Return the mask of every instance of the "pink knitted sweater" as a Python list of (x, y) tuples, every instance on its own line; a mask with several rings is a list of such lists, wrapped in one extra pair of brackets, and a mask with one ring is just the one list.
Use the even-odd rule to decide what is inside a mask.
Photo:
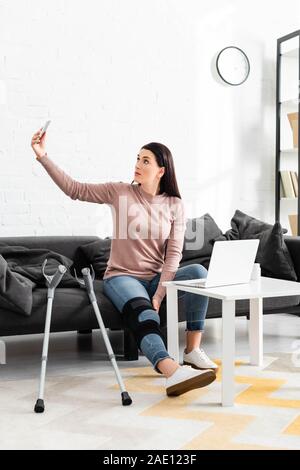
[(166, 290), (162, 282), (174, 279), (181, 259), (186, 225), (184, 205), (180, 198), (169, 196), (165, 193), (153, 196), (145, 191), (140, 185), (121, 182), (93, 183), (82, 183), (74, 180), (52, 161), (50, 157), (46, 155), (38, 159), (53, 180), (70, 199), (110, 205), (113, 217), (113, 235), (110, 255), (104, 279), (118, 275), (129, 275), (148, 280), (152, 279), (157, 273), (161, 273), (160, 280), (154, 298), (161, 302), (165, 295)]

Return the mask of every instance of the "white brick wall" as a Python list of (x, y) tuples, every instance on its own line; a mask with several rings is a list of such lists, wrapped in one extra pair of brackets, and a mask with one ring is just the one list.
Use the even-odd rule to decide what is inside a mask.
[[(268, 0), (217, 0), (213, 2), (170, 0), (54, 0), (48, 2), (37, 0), (0, 0), (0, 80), (5, 80), (7, 91), (7, 105), (0, 105), (0, 235), (97, 234), (104, 236), (111, 234), (111, 215), (107, 207), (70, 200), (59, 189), (36, 160), (30, 146), (31, 135), (48, 119), (52, 120), (47, 137), (47, 150), (50, 157), (69, 174), (80, 181), (103, 182), (111, 180), (131, 182), (136, 155), (142, 145), (151, 141), (162, 141), (173, 151), (179, 185), (191, 217), (210, 212), (223, 229), (229, 228), (231, 217), (236, 207), (271, 222), (274, 217), (274, 124), (275, 49), (277, 37), (299, 28), (299, 0), (286, 0), (285, 5)], [(228, 89), (216, 83), (211, 76), (211, 60), (214, 53), (232, 42), (245, 49), (251, 59), (251, 74), (244, 86)]]

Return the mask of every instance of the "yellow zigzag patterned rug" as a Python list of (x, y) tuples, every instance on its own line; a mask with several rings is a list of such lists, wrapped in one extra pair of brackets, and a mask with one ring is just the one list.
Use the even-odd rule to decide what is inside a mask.
[(204, 388), (191, 391), (179, 397), (167, 397), (165, 393), (165, 378), (155, 372), (151, 366), (126, 368), (119, 362), (125, 385), (133, 400), (133, 405), (126, 407), (121, 406), (120, 392), (113, 370), (105, 360), (106, 370), (101, 369), (101, 365), (79, 370), (48, 369), (45, 392), (45, 413), (37, 415), (33, 411), (37, 391), (38, 377), (0, 380), (0, 449), (99, 449), (112, 450), (139, 449), (154, 450), (251, 449), (300, 449), (300, 368), (289, 353), (275, 353), (271, 355), (265, 354), (263, 367), (250, 366), (247, 359), (241, 358), (236, 362), (235, 375), (235, 407), (221, 407), (221, 384), (222, 368), (220, 367), (216, 381)]
[[(188, 422), (197, 421), (201, 424), (198, 435), (183, 444), (180, 448), (185, 450), (210, 449), (300, 449), (300, 367), (291, 367), (291, 354), (277, 354), (277, 358), (265, 356), (264, 367), (260, 368), (249, 365), (245, 362), (241, 361), (236, 362), (235, 382), (236, 386), (235, 406), (227, 408), (221, 406), (221, 383), (222, 369), (220, 361), (215, 360), (220, 366), (216, 381), (208, 387), (191, 391), (179, 397), (167, 397), (163, 398), (153, 405), (145, 408), (141, 414), (145, 419), (145, 424), (148, 417), (158, 417), (161, 421), (165, 419), (174, 420), (174, 424), (182, 421), (182, 429), (188, 426)], [(127, 389), (133, 397), (140, 393), (163, 395), (165, 390), (163, 385), (158, 385), (158, 376), (151, 367), (126, 369), (126, 373), (131, 375), (125, 381)]]

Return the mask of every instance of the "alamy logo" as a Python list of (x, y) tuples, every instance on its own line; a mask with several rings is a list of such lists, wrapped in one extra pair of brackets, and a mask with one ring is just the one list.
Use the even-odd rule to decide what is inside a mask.
[(4, 341), (0, 340), (0, 365), (5, 365), (6, 363), (6, 347)]
[[(129, 239), (133, 240), (142, 239), (180, 239), (184, 238), (184, 250), (189, 251), (194, 250), (199, 251), (204, 245), (204, 229), (205, 219), (186, 219), (183, 207), (176, 204), (149, 203), (147, 209), (143, 204), (130, 202), (127, 196), (119, 196), (118, 212), (114, 206), (110, 207), (113, 220), (114, 233), (112, 238), (123, 239), (121, 240)], [(172, 230), (170, 232), (170, 223), (174, 222)]]

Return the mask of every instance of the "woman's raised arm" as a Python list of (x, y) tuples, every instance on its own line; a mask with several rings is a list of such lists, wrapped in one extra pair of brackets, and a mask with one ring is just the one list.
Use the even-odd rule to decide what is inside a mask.
[(31, 142), (31, 146), (36, 154), (36, 158), (44, 167), (51, 178), (65, 194), (74, 200), (78, 199), (82, 201), (113, 204), (113, 200), (117, 193), (116, 183), (112, 182), (104, 183), (82, 183), (77, 181), (72, 178), (54, 163), (48, 156), (46, 152), (45, 138), (46, 134), (45, 132), (41, 137), (41, 129), (33, 135)]

